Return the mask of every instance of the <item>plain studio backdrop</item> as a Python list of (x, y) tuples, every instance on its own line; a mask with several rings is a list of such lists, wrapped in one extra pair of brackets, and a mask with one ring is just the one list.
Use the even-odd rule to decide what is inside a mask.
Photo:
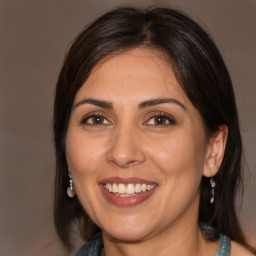
[[(238, 202), (238, 211), (247, 235), (251, 243), (256, 246), (256, 137), (256, 77), (255, 73), (256, 49), (256, 0), (171, 0), (167, 1), (125, 0), (18, 0), (0, 0), (0, 163), (0, 206), (0, 256), (63, 256), (67, 255), (55, 232), (53, 222), (53, 192), (54, 170), (54, 153), (52, 139), (52, 114), (54, 89), (58, 74), (66, 51), (72, 40), (85, 25), (106, 11), (119, 5), (130, 4), (137, 6), (147, 6), (157, 4), (166, 5), (177, 8), (186, 12), (212, 35), (223, 56), (231, 75), (234, 85), (239, 112), (246, 159), (247, 164), (243, 205)], [(81, 242), (74, 231), (74, 238), (79, 248)]]

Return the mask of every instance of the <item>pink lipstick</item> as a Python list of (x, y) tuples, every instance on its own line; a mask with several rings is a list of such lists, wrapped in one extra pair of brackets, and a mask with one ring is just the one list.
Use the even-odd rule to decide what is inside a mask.
[(106, 199), (111, 203), (117, 206), (122, 207), (128, 207), (138, 205), (146, 200), (156, 191), (157, 185), (156, 183), (151, 181), (133, 177), (131, 178), (111, 177), (100, 181), (99, 185)]

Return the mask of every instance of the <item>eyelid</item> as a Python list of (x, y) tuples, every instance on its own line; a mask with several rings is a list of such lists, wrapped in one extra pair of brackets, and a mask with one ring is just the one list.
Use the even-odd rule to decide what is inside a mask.
[[(176, 124), (176, 122), (175, 118), (171, 115), (165, 112), (162, 112), (158, 111), (156, 112), (152, 112), (147, 115), (145, 119), (146, 119), (143, 124), (151, 126), (161, 126), (161, 127), (165, 126), (172, 125)], [(162, 124), (164, 125), (158, 124), (159, 125), (155, 124), (146, 124), (152, 119), (156, 117), (160, 117), (165, 118), (170, 122), (167, 124)]]
[(107, 120), (108, 124), (98, 124), (101, 125), (108, 125), (112, 123), (110, 120), (110, 117), (106, 114), (102, 112), (98, 111), (93, 111), (95, 112), (91, 112), (82, 117), (81, 122), (79, 122), (83, 125), (89, 125), (87, 126), (91, 125), (94, 126), (95, 124), (86, 123), (86, 121), (87, 121), (91, 118), (96, 117), (105, 118), (103, 119)]

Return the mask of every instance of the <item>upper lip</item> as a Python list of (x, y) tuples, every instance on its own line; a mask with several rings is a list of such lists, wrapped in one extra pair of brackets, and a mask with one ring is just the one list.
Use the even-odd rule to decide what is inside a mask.
[(157, 183), (155, 182), (143, 179), (136, 177), (120, 178), (122, 177), (109, 177), (104, 179), (99, 182), (101, 184), (114, 183), (131, 184), (133, 183), (134, 184), (138, 183), (143, 184), (152, 185)]

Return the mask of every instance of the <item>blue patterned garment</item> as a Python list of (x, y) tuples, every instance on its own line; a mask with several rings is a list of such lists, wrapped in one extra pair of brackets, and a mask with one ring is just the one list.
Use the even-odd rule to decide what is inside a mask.
[(85, 245), (80, 248), (80, 250), (73, 256), (100, 256), (102, 248), (103, 248), (103, 243), (101, 233), (98, 233), (92, 237)]
[(216, 256), (230, 256), (231, 244), (229, 237), (226, 236), (221, 234), (220, 237), (220, 244), (218, 250), (216, 254)]
[[(103, 243), (101, 233), (97, 233), (96, 235), (91, 238), (89, 242), (88, 242), (82, 247), (80, 249), (74, 256), (100, 256), (102, 248), (103, 248)], [(223, 235), (220, 235), (220, 243), (216, 256), (230, 256), (230, 248), (231, 248), (230, 244), (230, 240), (227, 236)]]

